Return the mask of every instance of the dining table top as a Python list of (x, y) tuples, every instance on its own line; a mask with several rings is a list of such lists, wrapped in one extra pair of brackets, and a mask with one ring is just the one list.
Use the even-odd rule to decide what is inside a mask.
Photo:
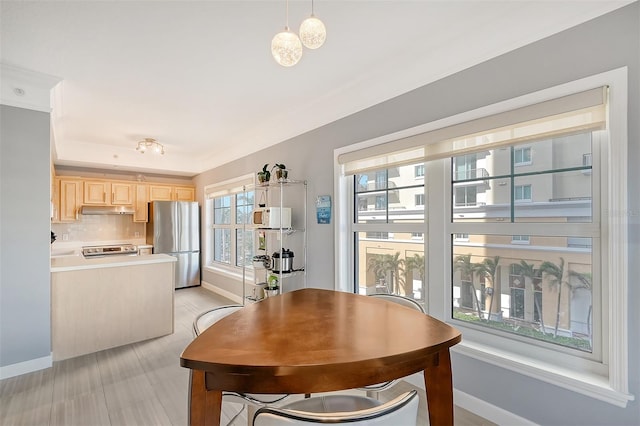
[(312, 393), (354, 388), (390, 380), (425, 370), (425, 365), (438, 362), (436, 356), (462, 340), (460, 332), (447, 324), (421, 312), (376, 298), (338, 291), (310, 288), (304, 288), (248, 305), (213, 324), (187, 346), (180, 358), (181, 366), (206, 373), (206, 389), (259, 393)]

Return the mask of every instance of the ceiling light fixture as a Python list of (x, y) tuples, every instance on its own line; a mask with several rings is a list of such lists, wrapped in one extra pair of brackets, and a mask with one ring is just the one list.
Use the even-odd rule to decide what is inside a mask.
[(137, 145), (136, 150), (140, 151), (143, 155), (147, 150), (151, 150), (164, 156), (164, 146), (156, 141), (155, 139), (151, 138), (146, 138), (143, 140), (138, 142)]
[(326, 28), (322, 21), (314, 16), (314, 3), (313, 0), (311, 2), (312, 9), (310, 17), (306, 19), (301, 23), (299, 31), (301, 41), (304, 46), (310, 49), (316, 49), (322, 46), (326, 39)]
[(288, 25), (288, 0), (286, 0), (286, 24), (284, 30), (273, 37), (271, 45), (271, 51), (274, 58), (278, 64), (287, 67), (293, 66), (299, 62), (302, 56), (302, 44), (297, 34), (290, 31)]

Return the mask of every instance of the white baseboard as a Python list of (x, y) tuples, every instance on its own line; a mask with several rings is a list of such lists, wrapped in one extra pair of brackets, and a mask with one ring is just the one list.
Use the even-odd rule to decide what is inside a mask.
[(456, 405), (479, 416), (499, 425), (535, 426), (537, 424), (529, 420), (512, 413), (473, 396), (458, 390), (454, 389), (454, 400)]
[(229, 292), (218, 287), (210, 283), (204, 282), (206, 281), (201, 281), (201, 286), (207, 290), (217, 294), (233, 301), (237, 303), (242, 304), (242, 297), (236, 294)]
[[(454, 388), (454, 404), (483, 418), (499, 425), (535, 426), (537, 424), (478, 398)], [(422, 374), (415, 374), (403, 379), (414, 386), (424, 390), (424, 380)]]
[(0, 380), (21, 375), (52, 367), (52, 355), (51, 355), (18, 363), (0, 367)]

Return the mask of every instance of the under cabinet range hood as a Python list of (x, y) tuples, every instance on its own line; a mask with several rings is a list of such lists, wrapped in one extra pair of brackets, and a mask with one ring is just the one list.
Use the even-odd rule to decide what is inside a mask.
[(82, 206), (80, 213), (84, 215), (113, 215), (134, 214), (134, 209), (130, 206)]

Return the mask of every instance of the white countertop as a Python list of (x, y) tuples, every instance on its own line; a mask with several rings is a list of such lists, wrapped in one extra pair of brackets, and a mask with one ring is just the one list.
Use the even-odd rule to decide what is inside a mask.
[(51, 259), (51, 272), (59, 272), (103, 268), (129, 266), (159, 263), (176, 262), (177, 258), (164, 254), (153, 254), (144, 256), (110, 256), (86, 259), (82, 256), (69, 256), (55, 257)]

